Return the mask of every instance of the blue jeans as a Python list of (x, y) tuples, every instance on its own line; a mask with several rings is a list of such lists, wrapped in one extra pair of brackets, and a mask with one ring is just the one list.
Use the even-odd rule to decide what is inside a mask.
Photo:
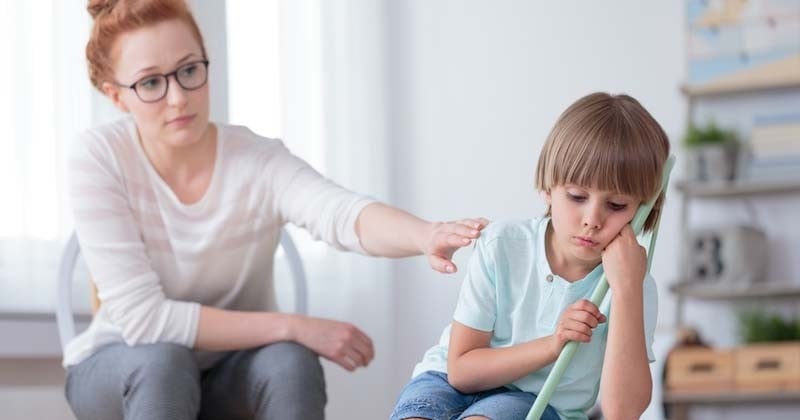
[[(458, 391), (449, 384), (446, 373), (427, 371), (414, 378), (402, 391), (391, 416), (391, 420), (399, 420), (416, 417), (434, 420), (452, 420), (461, 419), (471, 416), (482, 416), (494, 420), (524, 420), (533, 404), (536, 398), (536, 394), (504, 388), (497, 388), (486, 391), (470, 394), (465, 394)], [(545, 420), (559, 420), (560, 418), (554, 408), (548, 405), (540, 419)]]

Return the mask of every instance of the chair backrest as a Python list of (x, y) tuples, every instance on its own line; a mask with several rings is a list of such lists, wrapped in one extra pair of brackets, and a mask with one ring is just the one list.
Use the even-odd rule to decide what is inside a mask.
[[(72, 306), (72, 296), (73, 276), (80, 251), (80, 246), (76, 235), (73, 231), (63, 251), (60, 260), (57, 281), (56, 319), (62, 351), (75, 335), (75, 321)], [(298, 251), (288, 232), (282, 228), (280, 239), (280, 246), (283, 250), (286, 257), (293, 284), (294, 313), (306, 314), (307, 309), (307, 287), (305, 271)]]

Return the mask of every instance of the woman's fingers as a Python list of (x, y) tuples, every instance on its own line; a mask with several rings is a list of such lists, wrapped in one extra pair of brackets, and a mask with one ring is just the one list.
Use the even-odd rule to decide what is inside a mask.
[(360, 357), (363, 362), (362, 366), (366, 366), (373, 360), (374, 356), (374, 349), (373, 344), (370, 338), (363, 332), (359, 331), (358, 334), (353, 343), (353, 348)]
[(352, 371), (359, 367), (367, 367), (374, 357), (374, 351), (371, 339), (361, 331), (357, 331), (350, 343), (343, 349), (341, 356), (335, 361), (348, 371)]
[(302, 336), (300, 343), (307, 346), (321, 356), (338, 364), (348, 371), (352, 371), (359, 367), (367, 366), (374, 359), (374, 349), (372, 341), (365, 333), (352, 324), (338, 321), (318, 318), (304, 318), (307, 322), (308, 328)]
[(456, 234), (449, 234), (446, 238), (447, 245), (451, 247), (461, 247), (470, 245), (473, 239), (469, 237)]
[(454, 234), (464, 238), (475, 239), (480, 236), (480, 231), (490, 222), (486, 219), (482, 218), (476, 219), (464, 219), (457, 221), (444, 223), (441, 230), (445, 233)]
[(457, 266), (450, 260), (434, 254), (428, 255), (430, 266), (436, 271), (443, 273), (453, 273), (457, 271)]
[(463, 224), (471, 228), (481, 230), (491, 222), (485, 218), (468, 218), (464, 219), (458, 221), (458, 223)]
[(478, 237), (480, 233), (479, 229), (463, 224), (456, 222), (451, 223), (447, 223), (442, 225), (439, 232), (439, 236), (451, 237), (455, 236), (458, 237), (470, 239), (474, 239)]
[(430, 237), (428, 246), (426, 247), (425, 252), (428, 256), (431, 267), (436, 271), (443, 273), (453, 273), (457, 271), (457, 267), (451, 260), (452, 256), (459, 248), (471, 245), (480, 235), (480, 231), (489, 223), (489, 220), (482, 218), (469, 218), (451, 222), (438, 223)]

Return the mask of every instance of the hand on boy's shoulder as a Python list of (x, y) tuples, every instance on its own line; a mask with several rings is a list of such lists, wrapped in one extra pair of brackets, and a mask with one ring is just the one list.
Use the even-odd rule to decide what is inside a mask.
[(528, 241), (536, 237), (538, 228), (540, 227), (540, 219), (505, 219), (493, 221), (481, 233), (480, 240), (485, 246), (497, 240), (503, 241), (508, 240), (515, 241), (519, 240)]
[(432, 225), (428, 238), (428, 242), (424, 248), (430, 264), (433, 269), (442, 273), (454, 273), (458, 271), (457, 266), (453, 263), (452, 258), (455, 252), (460, 248), (471, 245), (481, 236), (481, 233), (486, 226), (490, 224), (490, 220), (483, 218), (472, 218), (449, 222), (436, 223)]

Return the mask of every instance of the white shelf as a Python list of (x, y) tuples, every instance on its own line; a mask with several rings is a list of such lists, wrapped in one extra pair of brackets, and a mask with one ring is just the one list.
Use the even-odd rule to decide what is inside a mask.
[(673, 293), (684, 296), (698, 299), (715, 300), (725, 300), (759, 298), (795, 298), (800, 297), (800, 285), (792, 284), (771, 283), (768, 281), (760, 283), (755, 283), (746, 288), (742, 288), (738, 289), (723, 285), (716, 285), (716, 286), (693, 284), (689, 282), (681, 282), (671, 285), (670, 289)]
[(768, 81), (761, 83), (742, 84), (732, 85), (685, 85), (681, 87), (681, 91), (686, 97), (691, 99), (700, 98), (707, 98), (740, 94), (754, 94), (764, 92), (784, 91), (790, 89), (800, 89), (800, 83), (794, 79)]
[(697, 198), (726, 197), (740, 196), (758, 194), (774, 194), (792, 192), (800, 192), (800, 178), (796, 179), (756, 180), (739, 180), (728, 182), (721, 182), (705, 183), (681, 181), (675, 183), (675, 188), (687, 197)]

